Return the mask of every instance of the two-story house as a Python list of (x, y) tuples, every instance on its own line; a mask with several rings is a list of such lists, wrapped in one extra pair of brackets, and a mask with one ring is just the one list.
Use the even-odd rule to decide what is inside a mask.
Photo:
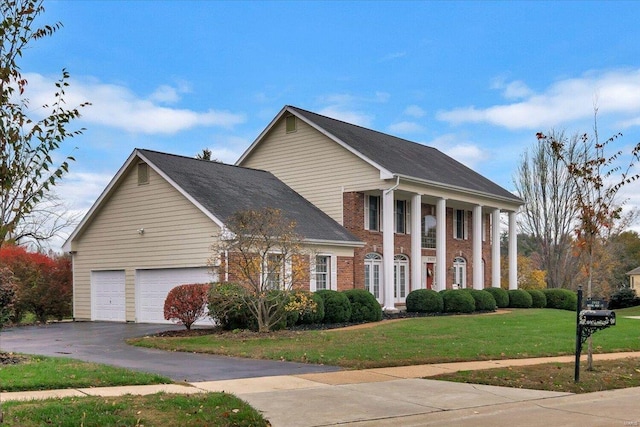
[(387, 310), (401, 304), (410, 290), (427, 287), (438, 290), (454, 287), (482, 289), (487, 286), (500, 286), (500, 231), (501, 213), (507, 213), (509, 225), (509, 288), (517, 288), (516, 243), (516, 213), (523, 201), (508, 191), (436, 149), (290, 106), (285, 106), (240, 158), (236, 165), (268, 170), (367, 244), (355, 250), (353, 270), (338, 275), (337, 289), (363, 286), (375, 295)]

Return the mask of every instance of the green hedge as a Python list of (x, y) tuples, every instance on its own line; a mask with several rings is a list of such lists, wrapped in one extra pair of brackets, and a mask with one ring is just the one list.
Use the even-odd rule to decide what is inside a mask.
[(491, 293), (495, 300), (498, 308), (504, 308), (509, 307), (509, 296), (507, 291), (501, 288), (491, 287), (484, 290)]
[(542, 290), (546, 298), (547, 302), (546, 307), (549, 308), (560, 309), (572, 311), (576, 311), (577, 307), (577, 294), (573, 291), (566, 289), (556, 288), (551, 289), (546, 289)]
[(418, 289), (413, 291), (412, 291), (407, 295), (406, 302), (406, 306), (407, 312), (428, 313), (441, 313), (444, 309), (444, 302), (441, 294), (434, 290), (424, 289)]
[(325, 314), (322, 323), (342, 323), (349, 322), (351, 317), (351, 304), (348, 297), (344, 293), (331, 290), (321, 290), (316, 292), (316, 294), (323, 298)]
[(448, 313), (471, 313), (475, 311), (475, 301), (471, 293), (464, 290), (448, 290), (442, 293), (444, 305), (444, 311)]
[(366, 290), (362, 289), (351, 289), (341, 292), (348, 297), (351, 307), (351, 313), (350, 322), (358, 323), (359, 322), (374, 322), (382, 320), (382, 309), (375, 296)]
[(546, 308), (547, 304), (547, 300), (545, 294), (540, 290), (525, 290), (531, 295), (532, 299), (532, 308)]
[(484, 290), (472, 289), (468, 289), (467, 292), (469, 292), (475, 301), (475, 311), (495, 311), (496, 307), (496, 301), (492, 294)]
[(513, 289), (508, 291), (509, 299), (509, 308), (531, 308), (532, 304), (532, 298), (530, 294), (526, 291), (521, 289)]
[(238, 284), (229, 282), (214, 283), (209, 293), (208, 307), (209, 316), (217, 320), (221, 327), (226, 330), (243, 329), (257, 330), (257, 322), (245, 302), (249, 297), (245, 288)]

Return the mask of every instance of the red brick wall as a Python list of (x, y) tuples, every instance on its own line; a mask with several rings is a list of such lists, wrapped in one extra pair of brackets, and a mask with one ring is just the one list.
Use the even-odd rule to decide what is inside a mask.
[(354, 288), (354, 259), (350, 257), (337, 256), (337, 290), (341, 291)]

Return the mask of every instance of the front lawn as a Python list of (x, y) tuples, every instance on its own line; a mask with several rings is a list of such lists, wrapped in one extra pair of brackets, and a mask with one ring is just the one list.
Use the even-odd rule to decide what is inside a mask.
[(168, 378), (159, 375), (133, 371), (127, 369), (92, 363), (66, 358), (4, 354), (3, 361), (6, 363), (0, 363), (0, 390), (5, 392), (75, 388), (116, 386), (129, 385), (168, 384), (174, 382)]
[[(574, 354), (576, 312), (550, 309), (515, 309), (500, 313), (457, 316), (440, 316), (409, 319), (394, 322), (384, 321), (363, 329), (308, 331), (284, 331), (268, 334), (251, 333), (246, 331), (175, 337), (145, 337), (128, 340), (131, 344), (173, 351), (183, 351), (224, 355), (333, 365), (356, 369), (421, 364), (463, 361), (553, 356)], [(640, 351), (640, 320), (624, 318), (630, 316), (640, 315), (640, 307), (616, 311), (618, 325), (594, 334), (593, 343), (596, 353), (631, 351)]]
[(526, 366), (517, 366), (474, 371), (463, 371), (427, 378), (440, 380), (530, 389), (577, 393), (585, 393), (632, 387), (640, 387), (640, 358), (625, 358), (623, 359), (594, 361), (592, 371), (587, 371), (585, 362), (581, 362), (580, 381), (576, 384), (574, 380), (575, 368), (574, 363), (554, 363)]
[(158, 394), (147, 396), (97, 397), (70, 398), (23, 402), (3, 402), (4, 421), (3, 426), (36, 427), (48, 425), (63, 427), (92, 426), (98, 427), (107, 426), (218, 426), (248, 426), (265, 427), (270, 424), (254, 409), (241, 400), (231, 395), (223, 393), (208, 393), (196, 395), (186, 395)]

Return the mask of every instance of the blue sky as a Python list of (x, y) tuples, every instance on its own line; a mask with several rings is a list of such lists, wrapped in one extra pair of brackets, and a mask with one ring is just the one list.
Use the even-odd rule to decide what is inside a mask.
[(60, 152), (77, 158), (58, 192), (76, 211), (86, 211), (134, 148), (146, 148), (191, 156), (208, 147), (219, 160), (233, 163), (285, 104), (293, 105), (438, 148), (512, 191), (514, 170), (524, 150), (535, 142), (535, 132), (556, 129), (571, 133), (592, 131), (594, 103), (599, 107), (599, 134), (607, 136), (619, 131), (625, 135), (616, 143), (621, 149), (640, 141), (640, 2), (487, 2), (385, 2), (95, 1), (46, 1), (41, 23), (62, 22), (64, 26), (51, 38), (39, 40), (23, 55), (22, 69), (29, 81), (28, 95), (34, 105), (42, 105), (53, 92), (53, 82), (65, 67), (72, 76), (67, 102), (71, 106), (90, 101), (78, 125), (87, 128), (83, 135), (65, 143)]

